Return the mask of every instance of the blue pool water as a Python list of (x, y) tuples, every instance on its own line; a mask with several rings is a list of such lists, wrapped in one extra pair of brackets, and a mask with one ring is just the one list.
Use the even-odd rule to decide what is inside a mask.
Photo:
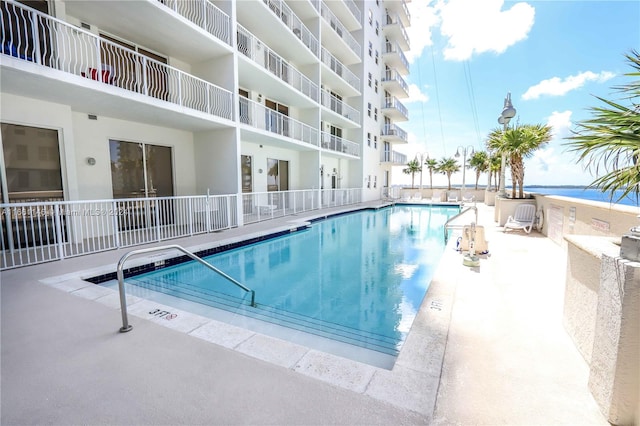
[(379, 210), (366, 210), (316, 222), (307, 230), (249, 245), (205, 258), (211, 264), (255, 291), (256, 308), (249, 306), (249, 295), (220, 276), (195, 262), (185, 263), (126, 279), (128, 292), (148, 298), (150, 292), (178, 298), (199, 304), (198, 314), (206, 313), (202, 306), (230, 312), (297, 331), (396, 356), (414, 320), (444, 249), (442, 228), (447, 219), (459, 211), (458, 207), (396, 206)]

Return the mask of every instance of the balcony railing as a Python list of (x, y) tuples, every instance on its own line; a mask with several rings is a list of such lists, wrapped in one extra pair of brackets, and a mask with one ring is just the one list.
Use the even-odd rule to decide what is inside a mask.
[(362, 13), (353, 0), (345, 0), (345, 2), (348, 8), (356, 19), (357, 19), (360, 24), (362, 24)]
[(408, 95), (409, 92), (408, 85), (401, 75), (394, 69), (387, 69), (383, 75), (382, 82), (396, 81)]
[(408, 35), (400, 18), (398, 14), (386, 14), (386, 25), (391, 25), (396, 26), (400, 31), (400, 33), (406, 44), (408, 51), (410, 48), (410, 43)]
[(164, 5), (229, 45), (232, 45), (231, 32), (231, 25), (229, 16), (208, 0), (194, 0), (190, 1), (176, 0), (156, 0)]
[(383, 136), (391, 136), (396, 137), (403, 140), (403, 141), (407, 141), (407, 132), (402, 129), (396, 125), (394, 124), (385, 124), (382, 129), (381, 134)]
[(319, 87), (294, 67), (288, 63), (242, 26), (238, 25), (237, 47), (238, 51), (254, 61), (256, 63), (270, 72), (289, 85), (316, 102), (319, 100)]
[(323, 18), (345, 42), (354, 53), (361, 59), (361, 46), (351, 34), (324, 2), (322, 2), (320, 11)]
[(403, 66), (408, 70), (409, 68), (409, 63), (403, 51), (398, 44), (399, 43), (386, 42), (385, 45), (385, 53), (393, 53), (398, 55)]
[(263, 0), (264, 4), (268, 6), (271, 11), (304, 43), (317, 58), (319, 55), (319, 48), (320, 44), (317, 39), (283, 0)]
[(323, 89), (321, 93), (321, 101), (322, 105), (328, 108), (346, 118), (356, 123), (359, 123), (360, 117), (359, 111), (344, 102), (333, 95), (328, 91)]
[[(362, 199), (362, 190), (358, 188), (349, 189), (305, 190), (206, 196), (195, 196), (42, 202), (0, 204), (0, 270), (3, 270), (138, 245), (214, 232), (239, 226), (241, 216), (245, 224), (327, 207), (359, 203)], [(237, 210), (241, 201), (242, 211)]]
[(331, 134), (326, 132), (321, 132), (321, 144), (322, 148), (333, 151), (348, 154), (354, 156), (359, 156), (360, 154), (359, 144), (356, 143)]
[(336, 58), (327, 50), (323, 47), (321, 50), (321, 58), (322, 62), (326, 65), (352, 87), (358, 91), (360, 91), (360, 79)]
[(396, 151), (382, 151), (381, 161), (385, 163), (402, 164), (407, 164), (407, 155), (403, 154)]
[(408, 117), (408, 111), (406, 107), (395, 97), (391, 96), (387, 97), (385, 97), (385, 101), (383, 107), (385, 109), (395, 109), (399, 111), (403, 116)]
[(117, 87), (205, 113), (228, 119), (232, 119), (232, 96), (231, 92), (201, 79), (97, 36), (87, 31), (11, 1), (2, 1), (0, 8), (3, 22), (2, 35), (2, 53), (19, 59), (90, 79), (100, 83)]
[(316, 146), (318, 146), (318, 130), (308, 125), (298, 121), (279, 112), (266, 107), (259, 103), (255, 102), (240, 96), (239, 106), (240, 122), (256, 128), (274, 133)]

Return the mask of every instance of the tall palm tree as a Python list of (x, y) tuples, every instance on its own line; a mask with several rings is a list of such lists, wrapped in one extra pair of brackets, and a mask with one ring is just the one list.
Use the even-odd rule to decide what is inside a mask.
[(451, 182), (450, 180), (452, 173), (460, 171), (460, 166), (454, 158), (450, 157), (449, 158), (443, 157), (438, 164), (437, 171), (441, 173), (446, 175), (448, 180), (448, 190), (451, 190)]
[(408, 162), (407, 164), (407, 168), (403, 168), (403, 173), (407, 174), (411, 174), (412, 180), (411, 190), (412, 189), (414, 189), (414, 184), (415, 174), (421, 172), (422, 168), (419, 161), (415, 158), (414, 159)]
[(501, 167), (501, 156), (494, 153), (492, 153), (489, 158), (489, 177), (490, 175), (489, 184), (489, 188), (491, 183), (491, 174), (494, 178), (494, 191), (497, 191), (499, 186), (499, 175)]
[(468, 163), (469, 167), (470, 168), (475, 170), (476, 177), (475, 184), (475, 190), (479, 189), (478, 188), (478, 183), (481, 173), (487, 172), (489, 168), (489, 157), (486, 151), (475, 151), (471, 156)]
[(524, 176), (525, 172), (524, 159), (532, 156), (534, 152), (550, 141), (552, 137), (552, 130), (550, 126), (540, 124), (530, 125), (523, 125), (518, 124), (505, 130), (501, 129), (496, 129), (491, 132), (487, 143), (489, 148), (494, 150), (499, 154), (505, 153), (508, 159), (512, 177), (512, 198), (516, 198), (516, 186), (518, 189), (518, 198), (524, 198)]
[[(640, 52), (632, 50), (624, 56), (633, 70), (623, 75), (638, 78), (625, 85), (612, 87), (621, 95), (621, 102), (616, 102), (595, 96), (599, 101), (604, 102), (604, 106), (590, 108), (592, 118), (577, 123), (577, 130), (568, 140), (569, 151), (579, 154), (577, 162), (581, 162), (598, 177), (589, 185), (610, 194), (610, 200), (614, 200), (616, 191), (620, 190), (621, 194), (615, 201), (619, 201), (631, 193), (638, 199), (640, 188), (640, 86)], [(626, 101), (630, 104), (626, 106), (621, 104)], [(600, 174), (601, 168), (606, 173)]]
[(435, 171), (437, 171), (438, 165), (438, 161), (435, 159), (431, 158), (427, 158), (425, 161), (424, 165), (426, 165), (429, 171), (430, 184), (430, 188), (432, 191), (433, 187), (432, 180), (434, 170)]

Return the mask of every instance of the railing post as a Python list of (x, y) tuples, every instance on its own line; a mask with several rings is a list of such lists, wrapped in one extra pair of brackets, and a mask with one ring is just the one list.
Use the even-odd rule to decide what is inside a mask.
[(40, 45), (39, 35), (38, 28), (38, 14), (31, 12), (30, 15), (30, 19), (32, 23), (32, 33), (34, 48), (34, 54), (35, 58), (34, 59), (37, 64), (41, 64), (42, 62), (41, 58)]
[(149, 96), (148, 95), (148, 81), (147, 74), (146, 70), (148, 66), (146, 57), (145, 57), (141, 55), (142, 61), (141, 66), (142, 82), (143, 80), (142, 94)]
[[(158, 200), (156, 200), (154, 212), (155, 221), (156, 221), (155, 225), (156, 233), (156, 237), (157, 241), (161, 241), (160, 219), (159, 210), (159, 205)], [(149, 208), (151, 208), (151, 200), (147, 200), (148, 202)]]
[(112, 201), (113, 221), (114, 242), (116, 248), (120, 248), (120, 232), (119, 227), (120, 213), (122, 213), (118, 208), (117, 210), (117, 205), (116, 200)]
[(188, 208), (189, 214), (189, 232), (190, 236), (193, 236), (193, 227), (194, 223), (193, 208), (193, 198), (189, 197), (191, 198), (188, 198), (189, 202)]
[(207, 196), (205, 205), (205, 209), (206, 215), (205, 221), (208, 233), (213, 231), (212, 227), (211, 218), (212, 213), (211, 204), (211, 197), (208, 193)]
[(59, 205), (57, 202), (54, 206), (54, 219), (56, 231), (57, 247), (58, 255), (59, 259), (64, 259), (64, 242), (62, 238), (62, 232), (60, 212)]

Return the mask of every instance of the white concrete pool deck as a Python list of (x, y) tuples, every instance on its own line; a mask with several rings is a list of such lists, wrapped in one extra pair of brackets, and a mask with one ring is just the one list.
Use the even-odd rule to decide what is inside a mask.
[[(115, 269), (116, 261), (131, 248), (5, 271), (0, 276), (1, 318), (1, 424), (467, 424), (608, 424), (600, 413), (587, 388), (588, 368), (561, 325), (566, 261), (565, 250), (539, 233), (510, 232), (506, 234), (493, 221), (493, 208), (479, 204), (479, 223), (484, 226), (490, 252), (475, 269), (463, 266), (461, 255), (448, 247), (395, 366), (390, 372), (143, 300), (129, 297), (129, 322), (135, 327), (130, 333), (118, 333), (121, 321), (117, 292), (89, 284), (79, 279)], [(195, 250), (213, 243), (246, 238), (314, 216), (317, 212), (186, 239), (166, 241), (155, 245), (176, 244)], [(147, 313), (159, 308), (178, 314), (170, 321)]]

